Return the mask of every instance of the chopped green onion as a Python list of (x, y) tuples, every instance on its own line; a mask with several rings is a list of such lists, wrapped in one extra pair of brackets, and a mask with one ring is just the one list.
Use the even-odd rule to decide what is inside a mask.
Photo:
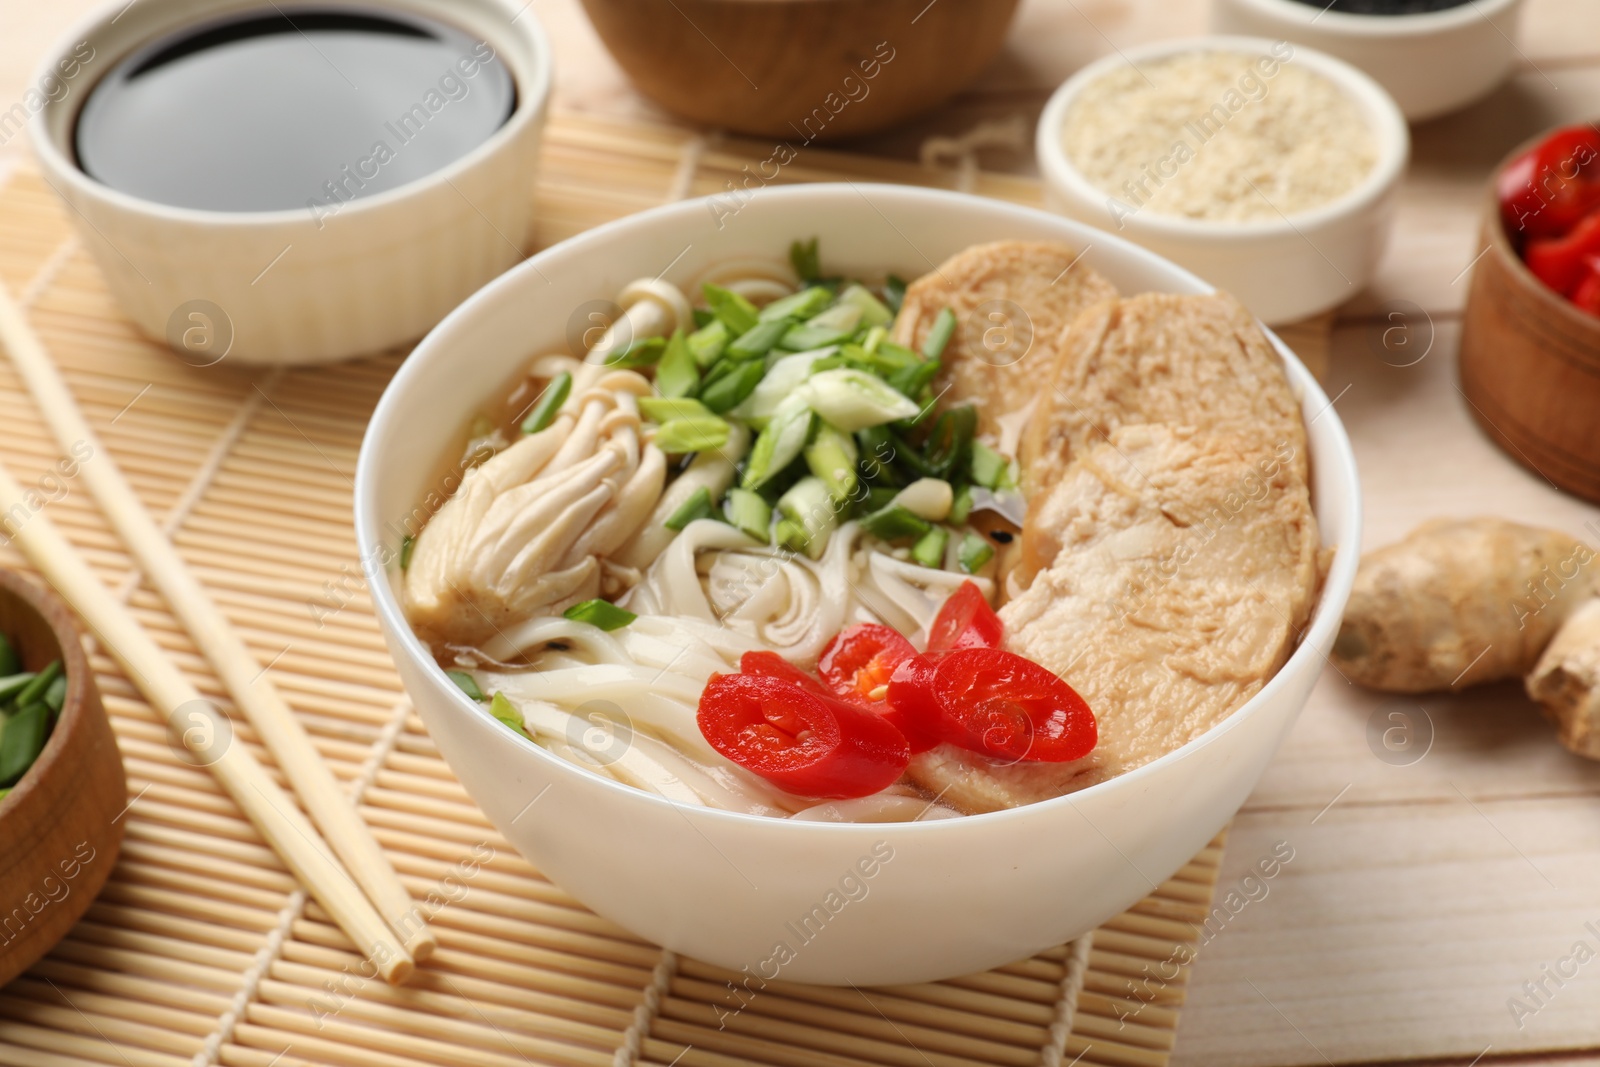
[(963, 525), (967, 520), (971, 510), (973, 502), (970, 486), (962, 485), (955, 492), (950, 511), (946, 521), (955, 526)]
[(674, 419), (660, 426), (653, 439), (653, 443), (664, 452), (671, 454), (681, 454), (718, 449), (727, 443), (731, 431), (728, 423), (723, 419), (713, 416)]
[(65, 673), (56, 677), (45, 691), (43, 697), (43, 701), (53, 715), (58, 714), (64, 705), (68, 683)]
[(870, 328), (861, 343), (862, 350), (874, 354), (887, 337), (887, 330), (881, 326), (875, 326)]
[(932, 478), (920, 478), (896, 494), (894, 503), (906, 508), (923, 519), (934, 522), (945, 521), (953, 505), (953, 489), (948, 481)]
[(759, 323), (733, 341), (727, 348), (727, 356), (736, 359), (753, 359), (767, 354), (785, 334), (790, 327), (790, 319), (777, 319)]
[(925, 445), (923, 457), (926, 466), (935, 476), (950, 480), (956, 473), (967, 470), (977, 420), (976, 409), (971, 405), (964, 405), (943, 411), (936, 421)]
[(0, 704), (7, 703), (19, 693), (23, 691), (36, 676), (31, 672), (20, 672), (0, 679)]
[(692, 396), (698, 389), (700, 384), (698, 365), (682, 331), (678, 330), (673, 333), (656, 368), (655, 384), (662, 397), (672, 398)]
[(980, 442), (973, 441), (969, 466), (971, 479), (974, 483), (989, 489), (994, 489), (1000, 486), (1002, 479), (1007, 475), (1009, 464), (1005, 457)]
[(24, 708), (34, 703), (41, 702), (47, 689), (62, 673), (62, 662), (56, 659), (40, 672), (17, 694), (15, 702), (17, 707)]
[(626, 346), (607, 355), (604, 361), (605, 366), (628, 369), (636, 369), (655, 365), (664, 353), (667, 339), (659, 336), (634, 339)]
[(858, 431), (855, 435), (862, 456), (860, 468), (864, 476), (870, 481), (896, 480), (896, 476), (891, 465), (897, 454), (898, 445), (892, 431), (886, 426), (877, 426)]
[(700, 519), (710, 518), (715, 514), (709, 488), (702, 486), (692, 493), (662, 524), (673, 531), (681, 531), (691, 523)]
[(969, 573), (975, 573), (991, 560), (995, 553), (993, 545), (986, 538), (974, 533), (969, 533), (962, 540), (957, 550), (958, 561), (962, 569)]
[(563, 371), (551, 378), (519, 426), (524, 434), (537, 433), (547, 428), (555, 418), (569, 397), (573, 379), (569, 372)]
[(570, 620), (593, 625), (604, 631), (612, 631), (628, 625), (637, 618), (635, 614), (602, 599), (595, 598), (571, 606), (563, 613), (564, 617)]
[(941, 368), (941, 362), (937, 359), (927, 359), (897, 370), (888, 377), (889, 383), (904, 395), (914, 398), (920, 395), (938, 374)]
[(837, 524), (838, 512), (834, 503), (822, 481), (813, 475), (801, 479), (778, 499), (777, 508), (780, 519), (779, 527), (780, 543), (791, 550), (802, 551), (813, 560), (820, 558), (825, 550), (829, 536)]
[(407, 534), (402, 537), (399, 552), (399, 565), (402, 572), (407, 571), (409, 567), (417, 539), (414, 535)]
[(786, 351), (801, 352), (836, 344), (851, 337), (855, 331), (833, 328), (796, 325), (790, 327), (779, 341), (777, 347)]
[(742, 532), (763, 544), (769, 543), (772, 509), (759, 494), (742, 488), (735, 487), (728, 490), (724, 500), (724, 514), (729, 523)]
[(806, 283), (821, 277), (821, 273), (818, 249), (818, 238), (814, 237), (807, 241), (796, 240), (791, 243), (789, 251), (789, 260), (798, 277)]
[(907, 287), (907, 283), (896, 275), (890, 274), (886, 279), (883, 289), (885, 302), (889, 308), (897, 314), (903, 305), (904, 298)]
[(784, 355), (768, 364), (766, 373), (748, 397), (735, 408), (728, 412), (729, 416), (742, 419), (758, 430), (765, 426), (782, 402), (804, 381), (818, 361), (831, 353), (831, 348), (817, 351)]
[(931, 524), (904, 506), (893, 504), (863, 517), (860, 521), (861, 528), (868, 533), (885, 541), (891, 541), (907, 538), (921, 538), (932, 528)]
[(18, 674), (21, 670), (21, 660), (13, 645), (4, 636), (0, 634), (0, 678)]
[(713, 319), (709, 323), (688, 336), (686, 342), (699, 367), (704, 368), (709, 367), (720, 358), (733, 335), (721, 320)]
[(694, 308), (691, 312), (692, 321), (696, 330), (701, 329), (709, 325), (716, 319), (710, 310), (702, 308)]
[(0, 785), (13, 786), (33, 764), (44, 747), (50, 715), (49, 710), (44, 704), (35, 702), (23, 706), (21, 710), (6, 721), (0, 737)]
[(811, 443), (805, 447), (804, 454), (807, 466), (811, 473), (821, 479), (835, 501), (841, 502), (849, 499), (854, 492), (858, 482), (857, 464), (860, 456), (854, 438), (826, 422), (821, 422), (817, 427)]
[(813, 421), (813, 413), (802, 396), (794, 394), (780, 404), (753, 444), (741, 482), (742, 489), (757, 489), (784, 470), (803, 450), (809, 437)]
[(795, 319), (806, 319), (819, 313), (832, 302), (833, 296), (826, 288), (812, 286), (772, 302), (761, 309), (758, 316), (760, 322), (766, 322), (788, 318)]
[(446, 671), (447, 676), (466, 696), (475, 701), (484, 701), (486, 697), (477, 683), (473, 675), (468, 672), (459, 670)]
[(766, 372), (764, 362), (757, 360), (728, 364), (731, 369), (710, 381), (702, 388), (700, 395), (701, 402), (712, 411), (719, 414), (729, 411), (740, 404), (756, 389)]
[(937, 315), (922, 346), (922, 353), (928, 360), (936, 360), (940, 358), (954, 332), (956, 321), (955, 314), (951, 308), (945, 306)]
[(823, 329), (835, 329), (854, 333), (861, 324), (863, 313), (860, 307), (852, 304), (836, 303), (805, 321), (805, 326)]
[(888, 486), (877, 486), (869, 489), (865, 503), (865, 510), (874, 511), (886, 508), (893, 504), (898, 493), (895, 488)]
[(942, 568), (949, 536), (947, 527), (935, 525), (912, 546), (911, 555), (914, 560), (923, 566), (931, 568)]
[(755, 326), (759, 319), (759, 313), (756, 307), (746, 298), (725, 288), (709, 283), (702, 285), (703, 294), (715, 317), (724, 323), (733, 336), (741, 335)]
[(697, 400), (690, 398), (641, 397), (637, 402), (642, 415), (649, 421), (662, 424), (679, 419), (715, 417), (712, 412)]
[(496, 691), (491, 701), (489, 710), (494, 717), (504, 725), (519, 733), (525, 733), (525, 729), (523, 719), (520, 713), (503, 692)]
[(878, 378), (858, 369), (841, 367), (812, 374), (796, 394), (805, 396), (811, 407), (827, 421), (845, 432), (851, 432), (910, 417), (918, 412), (917, 404)]
[(888, 326), (895, 314), (861, 285), (853, 284), (845, 289), (840, 295), (838, 302), (860, 308), (862, 315), (861, 322), (867, 326)]

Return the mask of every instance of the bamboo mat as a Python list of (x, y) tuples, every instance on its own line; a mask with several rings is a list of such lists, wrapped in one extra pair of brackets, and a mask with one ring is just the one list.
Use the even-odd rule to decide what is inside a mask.
[[(130, 795), (122, 855), (98, 902), (50, 956), (0, 992), (0, 1064), (29, 1067), (75, 1064), (383, 1067), (565, 1065), (852, 1067), (1101, 1064), (1111, 1067), (1161, 1067), (1172, 1049), (1190, 959), (1204, 935), (1223, 845), (1220, 837), (1152, 895), (1086, 939), (984, 974), (927, 985), (865, 990), (772, 984), (746, 1004), (734, 997), (727, 972), (664, 952), (591, 914), (539, 875), (489, 826), (437, 753), (399, 687), (361, 581), (349, 515), (352, 478), (363, 427), (402, 353), (324, 369), (256, 371), (227, 364), (193, 370), (138, 335), (119, 314), (51, 191), (25, 166), (0, 187), (0, 278), (19, 296), (107, 447), (301, 716), (322, 754), (351, 791), (412, 893), (432, 911), (441, 949), (404, 989), (364, 979), (352, 945), (295, 883), (208, 774), (179, 758), (156, 717), (103, 653), (93, 660), (126, 764)], [(717, 191), (771, 148), (703, 139), (682, 130), (558, 115), (551, 121), (539, 185), (538, 245), (668, 199)], [(220, 687), (160, 598), (144, 586), (82, 487), (49, 479), (56, 451), (8, 362), (0, 361), (0, 457), (48, 499), (48, 513), (207, 695), (223, 703)], [(806, 151), (782, 180), (884, 180), (945, 185), (1034, 204), (1039, 189), (1028, 179)], [(1293, 343), (1315, 362), (1326, 350), (1326, 321), (1299, 330)], [(236, 736), (268, 761), (245, 723)], [(9, 544), (0, 565), (25, 567)]]

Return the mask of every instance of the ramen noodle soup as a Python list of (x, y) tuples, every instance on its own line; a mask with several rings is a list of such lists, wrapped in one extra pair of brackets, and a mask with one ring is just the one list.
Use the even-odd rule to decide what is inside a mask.
[[(582, 352), (541, 354), (484, 404), (448, 461), (467, 472), (401, 554), (402, 601), (410, 623), (462, 691), (511, 729), (577, 766), (680, 803), (806, 821), (913, 821), (972, 815), (1064, 795), (1150, 761), (1200, 735), (1246, 702), (1285, 661), (1310, 613), (1318, 579), (1317, 532), (1309, 501), (1304, 425), (1278, 356), (1251, 316), (1228, 296), (1121, 295), (1066, 246), (1018, 241), (971, 247), (921, 279), (839, 277), (824, 270), (815, 241), (794, 243), (787, 260), (725, 263), (686, 290), (657, 278), (632, 282), (617, 297), (624, 312)], [(1025, 311), (1032, 340), (996, 340), (984, 314), (997, 300)]]

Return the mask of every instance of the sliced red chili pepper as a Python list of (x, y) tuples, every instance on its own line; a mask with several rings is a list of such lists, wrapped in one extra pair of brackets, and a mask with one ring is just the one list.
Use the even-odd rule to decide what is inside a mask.
[(1524, 258), (1530, 271), (1551, 289), (1565, 296), (1571, 295), (1587, 271), (1587, 259), (1600, 255), (1600, 209), (1598, 209), (1564, 237), (1533, 240), (1528, 242)]
[(740, 661), (740, 674), (773, 678), (791, 682), (819, 696), (834, 699), (836, 695), (819, 680), (796, 666), (776, 652), (767, 650), (745, 652)]
[(934, 689), (939, 701), (943, 739), (959, 746), (997, 758), (1022, 761), (1063, 762), (1086, 757), (1097, 741), (1097, 724), (1088, 705), (1065, 681), (1038, 663), (1000, 649), (962, 649), (942, 657), (935, 670)]
[(906, 741), (894, 727), (878, 715), (845, 702), (821, 697), (794, 683), (775, 678), (741, 675), (714, 675), (701, 695), (696, 720), (707, 741), (723, 756), (789, 792), (806, 797), (845, 799), (871, 795), (894, 783), (903, 774), (910, 757)]
[(931, 627), (927, 649), (929, 653), (965, 648), (998, 648), (1004, 632), (1001, 621), (975, 583), (967, 579), (946, 601), (939, 611)]
[(1572, 302), (1583, 311), (1596, 316), (1600, 316), (1600, 257), (1590, 257), (1588, 261), (1587, 272), (1574, 288), (1571, 297)]
[(862, 623), (847, 627), (830, 640), (819, 657), (817, 672), (836, 696), (857, 704), (870, 707), (880, 705), (887, 685), (897, 665), (916, 655), (916, 650), (902, 635), (890, 627), (873, 623)]
[(1589, 126), (1575, 126), (1556, 130), (1535, 148), (1512, 162), (1503, 172), (1497, 186), (1503, 221), (1509, 234), (1515, 237), (1550, 238), (1566, 234), (1600, 204), (1600, 132)]
[(905, 736), (912, 754), (924, 752), (936, 746), (941, 741), (940, 708), (934, 685), (934, 676), (939, 656), (915, 655), (897, 665), (888, 685), (884, 717)]

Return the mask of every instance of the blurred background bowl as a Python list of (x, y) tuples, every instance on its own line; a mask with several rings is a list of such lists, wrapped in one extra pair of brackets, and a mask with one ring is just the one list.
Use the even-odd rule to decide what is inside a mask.
[(1325, 10), (1326, 2), (1307, 3), (1300, 0), (1213, 0), (1211, 26), (1215, 32), (1261, 36), (1309, 46), (1338, 57), (1369, 74), (1393, 96), (1409, 121), (1426, 120), (1462, 108), (1492, 91), (1508, 74), (1515, 54), (1517, 30), (1523, 0), (1470, 0), (1450, 9), (1410, 15), (1364, 15)]
[(791, 143), (834, 140), (877, 131), (937, 106), (967, 85), (999, 53), (1019, 0), (755, 0), (584, 0), (584, 7), (603, 42), (640, 91), (671, 112), (698, 123), (740, 133), (779, 137)]
[(1549, 136), (1549, 130), (1515, 149), (1502, 161), (1488, 185), (1480, 245), (1488, 248), (1474, 266), (1462, 327), (1459, 367), (1462, 393), (1468, 398), (1473, 416), (1487, 436), (1519, 462), (1569, 492), (1600, 504), (1600, 335), (1600, 319), (1583, 311), (1532, 274), (1513, 246), (1501, 221), (1496, 185), (1507, 164)]
[[(319, 216), (306, 208), (268, 211), (201, 210), (162, 204), (119, 191), (89, 176), (78, 164), (72, 138), (77, 116), (93, 87), (88, 84), (47, 101), (35, 117), (34, 146), (45, 179), (68, 204), (73, 222), (125, 313), (149, 338), (168, 344), (190, 365), (205, 366), (224, 358), (247, 363), (310, 365), (372, 353), (418, 338), (475, 289), (522, 259), (532, 220), (535, 169), (552, 76), (548, 43), (533, 14), (506, 0), (384, 0), (370, 8), (378, 14), (408, 12), (444, 21), (491, 46), (510, 72), (518, 93), (513, 113), (487, 140), (439, 170), (386, 191), (344, 202), (338, 213)], [(46, 78), (85, 40), (95, 49), (86, 82), (101, 78), (130, 53), (164, 36), (211, 20), (278, 10), (269, 0), (113, 0), (61, 39), (40, 67)], [(309, 0), (294, 4), (295, 11), (349, 10), (344, 0)], [(191, 335), (205, 340), (190, 349)]]
[(60, 658), (69, 682), (64, 702), (49, 738), (35, 762), (0, 803), (0, 985), (5, 984), (50, 950), (85, 912), (109, 876), (120, 849), (127, 793), (120, 753), (100, 699), (73, 614), (55, 594), (11, 572), (0, 570), (0, 629), (14, 644), (25, 670), (37, 671)]
[(1410, 141), (1406, 123), (1390, 97), (1372, 78), (1341, 60), (1301, 46), (1294, 50), (1292, 62), (1328, 79), (1351, 98), (1371, 129), (1378, 154), (1371, 170), (1349, 193), (1294, 215), (1246, 221), (1196, 219), (1147, 210), (1117, 211), (1115, 198), (1092, 183), (1070, 160), (1061, 135), (1071, 107), (1089, 85), (1125, 64), (1159, 60), (1188, 52), (1225, 51), (1257, 56), (1267, 54), (1275, 42), (1265, 38), (1208, 36), (1167, 40), (1121, 50), (1080, 69), (1057, 89), (1045, 106), (1037, 127), (1036, 148), (1047, 205), (1064, 215), (1118, 234), (1175, 262), (1230, 293), (1268, 324), (1292, 323), (1327, 310), (1354, 297), (1369, 281), (1388, 242), (1399, 184), (1409, 159)]

